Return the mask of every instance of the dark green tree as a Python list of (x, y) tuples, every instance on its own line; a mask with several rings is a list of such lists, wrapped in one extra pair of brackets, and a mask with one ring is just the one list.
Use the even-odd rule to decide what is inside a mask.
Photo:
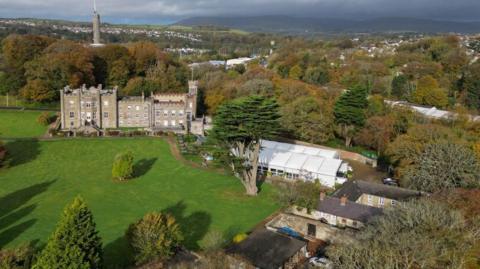
[(327, 69), (326, 68), (320, 67), (317, 67), (313, 68), (308, 68), (303, 79), (306, 82), (318, 85), (323, 85), (329, 82), (330, 80), (329, 74)]
[(480, 109), (480, 63), (477, 63), (469, 67), (463, 79), (463, 86), (465, 93), (465, 103), (469, 108), (476, 109)]
[(391, 95), (393, 96), (400, 99), (405, 99), (409, 97), (410, 91), (409, 82), (407, 76), (403, 75), (398, 75), (400, 76), (396, 76), (393, 78), (391, 88), (392, 86)]
[(102, 268), (102, 246), (101, 239), (98, 234), (94, 220), (91, 212), (81, 197), (76, 197), (72, 203), (66, 207), (56, 229), (48, 241), (46, 246), (40, 254), (36, 263), (33, 267), (35, 269), (62, 269), (66, 268), (79, 269), (91, 269)]
[(278, 132), (280, 128), (279, 121), (280, 116), (278, 110), (278, 105), (275, 100), (259, 96), (249, 96), (226, 103), (218, 108), (216, 117), (214, 119), (214, 126), (211, 137), (221, 149), (225, 157), (223, 160), (229, 164), (235, 174), (238, 175), (245, 188), (248, 195), (256, 195), (258, 191), (257, 184), (257, 177), (258, 161), (260, 150), (260, 140), (274, 137)]
[(360, 86), (355, 86), (350, 88), (341, 95), (335, 104), (334, 109), (335, 122), (338, 128), (338, 131), (341, 136), (345, 138), (345, 145), (350, 146), (352, 138), (354, 134), (358, 127), (362, 127), (365, 122), (365, 111), (368, 105), (367, 94), (367, 88)]

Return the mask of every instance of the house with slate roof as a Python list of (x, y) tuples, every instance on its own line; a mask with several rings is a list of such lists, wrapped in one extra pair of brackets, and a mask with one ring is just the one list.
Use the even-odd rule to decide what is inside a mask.
[(336, 191), (332, 196), (337, 198), (346, 197), (350, 202), (380, 208), (387, 208), (395, 205), (399, 202), (408, 200), (413, 198), (417, 198), (423, 195), (423, 193), (418, 191), (398, 187), (358, 180), (352, 180), (344, 183), (341, 188)]

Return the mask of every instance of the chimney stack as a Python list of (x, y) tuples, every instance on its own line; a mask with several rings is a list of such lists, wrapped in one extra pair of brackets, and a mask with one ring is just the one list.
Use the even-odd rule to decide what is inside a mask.
[(326, 195), (324, 191), (321, 191), (320, 196), (320, 201), (323, 201), (324, 200)]
[(346, 206), (347, 201), (347, 197), (348, 196), (344, 195), (340, 198), (340, 202), (341, 206)]

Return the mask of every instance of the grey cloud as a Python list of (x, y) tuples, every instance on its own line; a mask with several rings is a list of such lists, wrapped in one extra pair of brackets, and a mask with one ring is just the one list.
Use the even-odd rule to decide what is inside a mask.
[[(480, 0), (474, 0), (245, 0), (241, 1), (227, 0), (97, 0), (98, 9), (102, 15), (112, 21), (159, 21), (194, 16), (228, 16), (285, 15), (319, 17), (334, 17), (354, 19), (389, 16), (406, 17), (416, 17), (455, 20), (480, 20)], [(0, 17), (41, 17), (64, 18), (86, 18), (90, 16), (94, 0), (0, 0)]]

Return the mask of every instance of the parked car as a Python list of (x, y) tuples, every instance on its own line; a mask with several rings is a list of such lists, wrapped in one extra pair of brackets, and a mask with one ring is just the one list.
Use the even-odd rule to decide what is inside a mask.
[(333, 264), (331, 261), (324, 257), (313, 257), (309, 259), (309, 264), (317, 268), (332, 269), (333, 269)]
[(399, 186), (398, 181), (392, 178), (385, 178), (381, 181), (383, 181), (383, 184), (393, 186)]

